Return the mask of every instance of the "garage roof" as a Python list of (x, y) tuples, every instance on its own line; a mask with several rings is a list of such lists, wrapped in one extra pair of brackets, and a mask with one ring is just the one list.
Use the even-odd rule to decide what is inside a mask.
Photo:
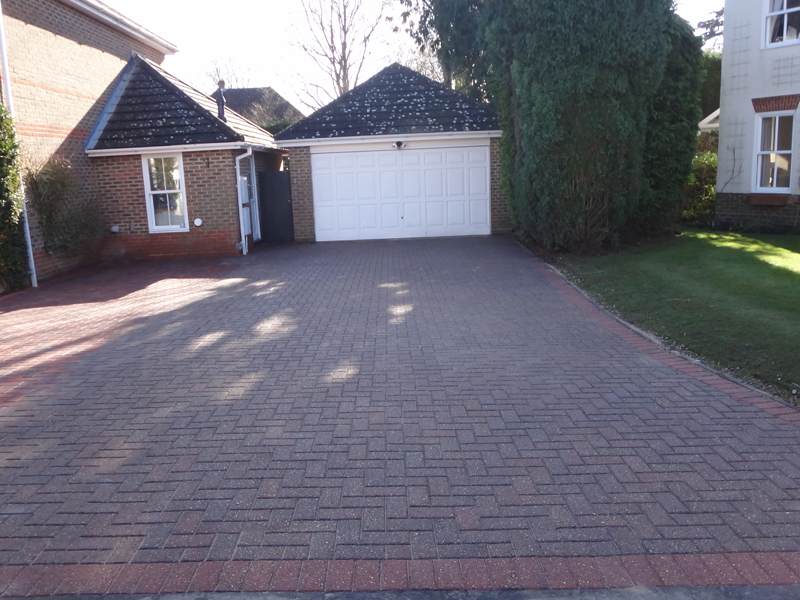
[(129, 62), (86, 144), (86, 151), (99, 150), (227, 143), (236, 142), (271, 147), (275, 147), (272, 135), (233, 111), (226, 110), (227, 123), (219, 119), (216, 101), (179, 80), (142, 56), (134, 55)]
[(301, 139), (311, 139), (403, 134), (418, 134), (446, 132), (494, 131), (499, 129), (497, 114), (491, 105), (475, 101), (464, 95), (399, 64), (395, 63), (311, 115), (278, 134), (274, 139), (282, 141)]

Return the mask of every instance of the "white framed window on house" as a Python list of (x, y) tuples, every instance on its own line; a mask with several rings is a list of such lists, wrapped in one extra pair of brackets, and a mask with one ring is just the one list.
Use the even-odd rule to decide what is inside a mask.
[(185, 194), (182, 158), (180, 154), (159, 156), (142, 156), (142, 162), (146, 194), (147, 211), (150, 233), (183, 232), (189, 232), (188, 217)]
[(794, 118), (793, 113), (778, 113), (769, 115), (759, 114), (758, 119), (758, 130), (756, 160), (756, 191), (765, 192), (790, 192), (791, 182)]
[(767, 0), (768, 4), (766, 23), (766, 45), (769, 46), (792, 43), (797, 43), (800, 39), (800, 0)]

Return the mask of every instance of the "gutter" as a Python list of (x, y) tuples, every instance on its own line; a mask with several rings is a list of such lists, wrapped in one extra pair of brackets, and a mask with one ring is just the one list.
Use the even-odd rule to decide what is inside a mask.
[[(13, 121), (15, 116), (11, 86), (11, 81), (4, 25), (4, 17), (2, 11), (2, 4), (0, 0), (0, 52), (2, 55), (3, 86), (6, 98), (6, 106)], [(38, 287), (38, 283), (35, 264), (30, 231), (24, 182), (21, 181), (21, 191), (23, 210), (24, 229), (28, 258), (28, 263), (30, 274), (32, 287)]]
[(253, 155), (253, 147), (248, 147), (247, 152), (241, 155), (235, 157), (236, 171), (236, 179), (237, 201), (240, 225), (241, 239), (241, 246), (243, 255), (247, 255), (248, 251), (247, 242), (245, 231), (245, 225), (243, 215), (243, 208), (240, 195), (241, 165), (240, 161)]
[(187, 144), (180, 145), (103, 149), (87, 149), (86, 154), (90, 157), (102, 157), (155, 154), (162, 154), (166, 151), (181, 152), (194, 152), (224, 150), (242, 150), (248, 148), (258, 151), (274, 151), (279, 150), (279, 148), (243, 142), (225, 142), (223, 143)]
[(314, 146), (349, 145), (360, 144), (367, 142), (379, 143), (384, 142), (390, 142), (398, 140), (419, 142), (430, 141), (439, 141), (443, 139), (455, 140), (464, 139), (489, 139), (502, 137), (502, 130), (481, 130), (479, 131), (437, 132), (389, 134), (375, 135), (330, 137), (326, 138), (286, 139), (276, 139), (276, 144), (283, 148)]

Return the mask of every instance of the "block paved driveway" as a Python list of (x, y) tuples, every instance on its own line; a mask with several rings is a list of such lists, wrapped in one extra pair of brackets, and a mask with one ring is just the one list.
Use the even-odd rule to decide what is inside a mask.
[(4, 595), (254, 589), (553, 588), (800, 583), (800, 422), (797, 411), (669, 353), (602, 313), (525, 250), (508, 238), (458, 239), (301, 245), (263, 248), (245, 258), (151, 262), (96, 269), (0, 300), (0, 589)]

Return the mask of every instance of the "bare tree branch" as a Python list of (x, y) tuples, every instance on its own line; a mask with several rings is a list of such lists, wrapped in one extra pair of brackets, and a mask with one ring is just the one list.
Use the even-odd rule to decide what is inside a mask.
[(220, 80), (225, 80), (227, 88), (245, 88), (250, 86), (250, 70), (239, 66), (232, 58), (225, 58), (212, 61), (209, 69), (205, 74), (213, 83), (213, 89), (216, 89), (217, 85)]
[(373, 8), (376, 3), (362, 0), (300, 0), (308, 29), (306, 35), (296, 44), (321, 71), (325, 80), (329, 82), (328, 88), (304, 78), (304, 93), (306, 97), (302, 102), (310, 108), (316, 109), (338, 97), (358, 85), (363, 67), (384, 17), (388, 0), (379, 0), (377, 7)]

